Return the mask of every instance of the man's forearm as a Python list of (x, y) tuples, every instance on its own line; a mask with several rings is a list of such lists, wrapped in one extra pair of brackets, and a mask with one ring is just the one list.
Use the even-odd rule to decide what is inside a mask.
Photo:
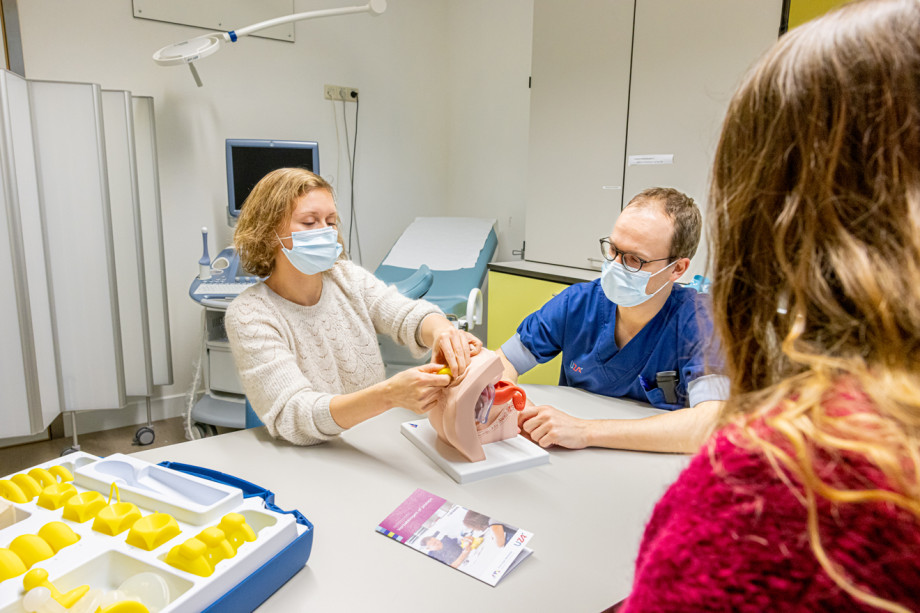
[(692, 408), (684, 409), (640, 419), (626, 419), (592, 420), (588, 444), (593, 446), (643, 451), (679, 453), (695, 453), (711, 434), (723, 403), (718, 401), (703, 402)]

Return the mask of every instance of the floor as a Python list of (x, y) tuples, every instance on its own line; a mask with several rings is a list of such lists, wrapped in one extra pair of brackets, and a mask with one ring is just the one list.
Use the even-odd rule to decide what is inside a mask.
[[(68, 437), (42, 441), (0, 449), (0, 476), (8, 475), (59, 457), (61, 452), (72, 445), (72, 438)], [(115, 453), (134, 453), (142, 448), (132, 442), (139, 426), (135, 425), (97, 432), (82, 434), (78, 437), (81, 451), (100, 456), (105, 456)], [(155, 441), (142, 449), (162, 447), (186, 441), (182, 416), (152, 422), (152, 426), (155, 433)]]

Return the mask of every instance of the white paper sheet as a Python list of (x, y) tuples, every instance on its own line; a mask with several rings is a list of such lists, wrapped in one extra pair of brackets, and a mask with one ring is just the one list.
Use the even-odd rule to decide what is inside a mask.
[(460, 217), (417, 217), (405, 230), (383, 262), (384, 265), (415, 269), (425, 264), (432, 270), (455, 270), (474, 267), (490, 231), (495, 223), (495, 219)]

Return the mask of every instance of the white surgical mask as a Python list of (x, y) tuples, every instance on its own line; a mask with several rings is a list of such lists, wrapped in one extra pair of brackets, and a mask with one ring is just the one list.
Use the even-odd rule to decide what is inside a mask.
[(633, 307), (642, 304), (664, 289), (668, 285), (666, 283), (652, 294), (647, 294), (646, 290), (649, 280), (677, 263), (677, 260), (654, 273), (642, 271), (630, 272), (619, 262), (605, 261), (602, 268), (601, 283), (602, 288), (607, 298), (619, 306), (626, 307)]
[(282, 241), (282, 249), (293, 266), (303, 274), (310, 275), (323, 272), (331, 268), (342, 251), (342, 246), (337, 242), (338, 232), (335, 227), (328, 227), (318, 229), (293, 232), (290, 237), (292, 241), (292, 248), (287, 250)]

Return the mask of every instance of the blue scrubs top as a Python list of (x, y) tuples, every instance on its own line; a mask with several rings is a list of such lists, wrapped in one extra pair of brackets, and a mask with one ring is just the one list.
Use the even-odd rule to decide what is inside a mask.
[[(676, 285), (660, 311), (623, 349), (619, 348), (614, 337), (617, 306), (606, 297), (598, 280), (571, 285), (522, 322), (515, 336), (502, 346), (502, 350), (519, 374), (562, 353), (563, 361), (559, 384), (581, 388), (594, 393), (614, 397), (626, 397), (649, 403), (658, 408), (672, 410), (694, 405), (706, 400), (724, 400), (727, 396), (727, 378), (714, 373), (721, 369), (712, 339), (712, 324), (708, 312), (708, 298), (695, 290)], [(657, 373), (676, 370), (679, 379), (676, 387), (677, 403), (666, 403), (664, 393), (657, 385)]]

